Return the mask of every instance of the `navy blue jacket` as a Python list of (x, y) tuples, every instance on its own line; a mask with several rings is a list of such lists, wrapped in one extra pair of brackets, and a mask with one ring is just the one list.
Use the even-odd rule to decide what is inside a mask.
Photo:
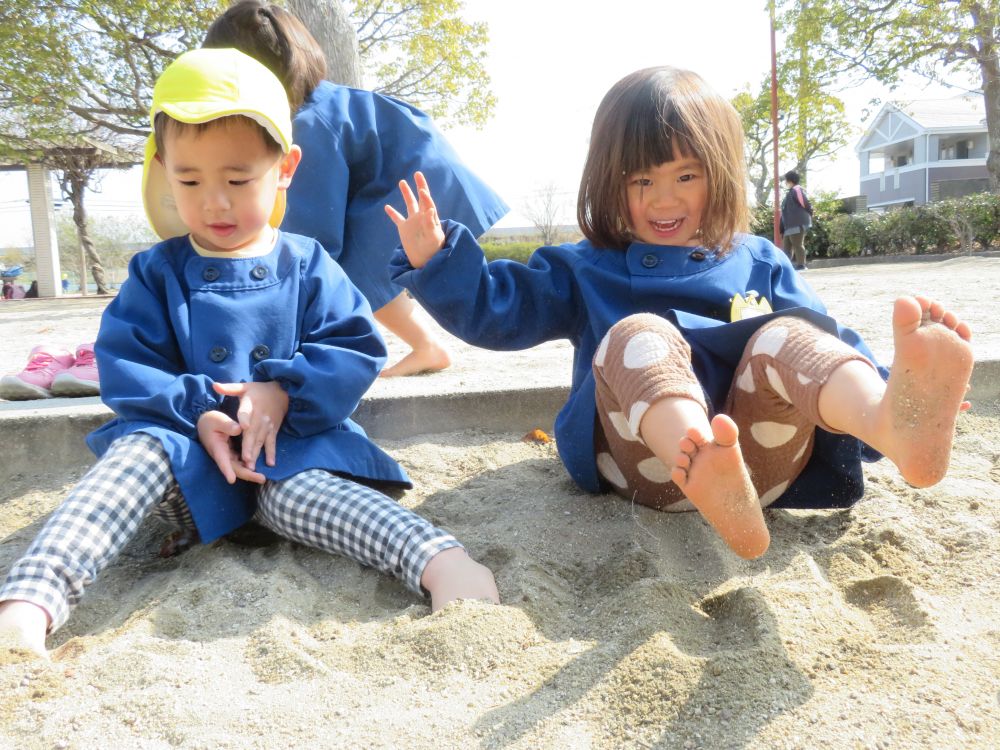
[[(556, 419), (556, 442), (561, 457), (574, 482), (590, 492), (602, 491), (593, 449), (596, 409), (592, 360), (598, 345), (611, 326), (633, 313), (656, 313), (676, 324), (692, 348), (693, 368), (711, 405), (722, 407), (747, 340), (763, 323), (782, 313), (804, 317), (852, 346), (874, 363), (876, 359), (858, 335), (827, 316), (825, 306), (790, 264), (785, 254), (764, 238), (747, 235), (739, 237), (735, 249), (721, 257), (703, 248), (663, 246), (634, 243), (625, 251), (597, 248), (587, 241), (535, 250), (527, 265), (502, 259), (488, 264), (470, 231), (454, 222), (445, 222), (447, 245), (420, 270), (411, 267), (400, 247), (392, 261), (394, 277), (450, 332), (473, 345), (500, 350), (524, 349), (553, 339), (568, 339), (575, 348), (570, 398)], [(789, 507), (843, 507), (862, 497), (863, 485), (860, 463), (864, 446), (867, 460), (879, 455), (853, 437), (818, 430), (811, 462), (774, 505)], [(729, 323), (731, 298), (751, 291), (768, 300), (776, 313)]]
[(141, 431), (159, 438), (170, 458), (172, 468), (204, 543), (224, 534), (247, 522), (255, 511), (257, 485), (240, 480), (230, 486), (197, 439), (197, 420), (205, 411), (219, 409), (234, 415), (238, 399), (216, 395), (212, 382), (276, 381), (289, 393), (289, 409), (278, 436), (276, 466), (266, 467), (262, 453), (256, 469), (270, 479), (280, 480), (314, 467), (354, 476), (410, 484), (402, 468), (368, 439), (362, 429), (349, 418), (385, 362), (387, 351), (373, 320), (368, 303), (316, 241), (281, 232), (274, 248), (267, 256), (251, 258), (204, 257), (197, 254), (186, 236), (167, 240), (131, 258), (128, 280), (103, 314), (95, 348), (101, 381), (101, 397), (118, 416), (88, 436), (88, 445), (100, 457), (117, 437)]

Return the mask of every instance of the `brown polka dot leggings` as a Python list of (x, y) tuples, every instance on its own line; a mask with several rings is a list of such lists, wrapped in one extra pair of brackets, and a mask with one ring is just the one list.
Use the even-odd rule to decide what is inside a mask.
[[(741, 451), (763, 507), (775, 502), (804, 468), (812, 453), (815, 427), (837, 433), (821, 420), (818, 409), (819, 392), (833, 371), (849, 360), (870, 361), (851, 347), (799, 317), (783, 316), (766, 323), (749, 339), (738, 367), (723, 410), (739, 426)], [(692, 399), (708, 411), (703, 391), (691, 367), (691, 349), (677, 328), (664, 318), (650, 314), (637, 314), (624, 319), (608, 330), (595, 355), (593, 365), (599, 426), (595, 431), (596, 464), (600, 474), (620, 496), (641, 504), (667, 511), (694, 509), (670, 477), (669, 468), (646, 447), (639, 434), (639, 424), (648, 407), (667, 396)]]

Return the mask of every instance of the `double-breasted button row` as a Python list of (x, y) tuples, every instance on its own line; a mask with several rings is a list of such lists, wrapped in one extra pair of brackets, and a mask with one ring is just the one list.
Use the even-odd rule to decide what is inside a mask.
[[(203, 270), (202, 275), (203, 279), (207, 282), (215, 282), (220, 276), (220, 271), (217, 267), (209, 266)], [(250, 272), (250, 276), (254, 279), (259, 281), (264, 279), (268, 276), (269, 272), (267, 267), (262, 265), (256, 265)]]
[[(218, 363), (222, 362), (228, 357), (230, 353), (228, 349), (222, 346), (214, 346), (209, 352), (209, 357), (213, 362)], [(263, 344), (259, 344), (252, 349), (251, 355), (254, 360), (259, 362), (269, 358), (271, 353), (269, 347)]]

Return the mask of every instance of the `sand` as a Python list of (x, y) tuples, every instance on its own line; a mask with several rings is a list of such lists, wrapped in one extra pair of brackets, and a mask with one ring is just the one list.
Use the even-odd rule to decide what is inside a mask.
[[(436, 613), (396, 581), (355, 564), (286, 542), (255, 549), (220, 541), (165, 560), (156, 554), (166, 528), (153, 519), (91, 590), (65, 627), (49, 639), (52, 663), (23, 662), (8, 654), (0, 669), (0, 746), (14, 748), (813, 748), (996, 748), (1000, 743), (1000, 406), (993, 402), (962, 416), (952, 471), (936, 488), (918, 491), (904, 484), (887, 461), (869, 467), (867, 496), (853, 508), (840, 511), (766, 511), (774, 542), (764, 559), (747, 563), (728, 552), (697, 514), (660, 514), (609, 496), (586, 496), (571, 485), (551, 445), (522, 442), (520, 435), (464, 432), (386, 443), (418, 485), (402, 501), (455, 532), (496, 573), (504, 605), (458, 602)], [(8, 567), (76, 477), (57, 474), (12, 481), (0, 494), (0, 568)]]
[[(156, 554), (168, 529), (152, 519), (94, 586), (63, 629), (49, 638), (52, 663), (25, 661), (12, 652), (0, 656), (0, 748), (52, 750), (75, 748), (502, 748), (511, 750), (581, 748), (824, 748), (1000, 748), (1000, 402), (979, 402), (960, 419), (952, 469), (932, 490), (911, 489), (886, 461), (867, 467), (867, 494), (853, 509), (839, 511), (765, 511), (774, 541), (765, 558), (749, 563), (734, 557), (696, 514), (662, 514), (607, 496), (588, 496), (571, 485), (552, 444), (523, 443), (521, 435), (470, 430), (381, 443), (408, 469), (417, 486), (401, 500), (457, 535), (497, 576), (503, 605), (458, 602), (437, 613), (396, 581), (350, 562), (285, 542), (255, 549), (221, 541), (165, 560)], [(1000, 259), (958, 259), (934, 266), (823, 270), (809, 276), (835, 313), (873, 340), (877, 354), (885, 356), (884, 326), (868, 322), (868, 306), (887, 311), (893, 293), (934, 286), (975, 324), (977, 358), (995, 353), (1000, 334), (981, 284), (1000, 268)], [(48, 466), (35, 476), (7, 478), (0, 488), (0, 571), (21, 553), (79, 474)], [(460, 350), (463, 360), (443, 375), (377, 384), (385, 393), (403, 387), (450, 391), (516, 375), (531, 363), (533, 377), (568, 378), (569, 348), (557, 342), (525, 358)], [(69, 346), (95, 332), (101, 301), (81, 301), (61, 319), (40, 307), (5, 308), (0, 330), (26, 330), (30, 339), (7, 336), (9, 363), (22, 361), (32, 341), (53, 333)]]

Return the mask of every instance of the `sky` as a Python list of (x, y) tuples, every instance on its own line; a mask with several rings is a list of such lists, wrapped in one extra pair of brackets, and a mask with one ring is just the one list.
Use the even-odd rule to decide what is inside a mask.
[[(585, 156), (593, 116), (603, 95), (619, 79), (639, 68), (665, 64), (694, 70), (727, 99), (749, 86), (755, 89), (770, 70), (770, 34), (765, 0), (701, 0), (689, 3), (658, 0), (600, 0), (596, 5), (570, 0), (465, 0), (465, 19), (488, 22), (490, 41), (486, 65), (498, 103), (493, 119), (480, 130), (464, 127), (443, 127), (447, 137), (466, 163), (500, 194), (513, 209), (499, 226), (530, 226), (523, 210), (549, 185), (554, 185), (563, 207), (562, 222), (574, 223), (576, 192)], [(872, 97), (940, 97), (941, 90), (911, 84), (891, 95), (877, 83), (837, 92), (847, 105), (847, 117), (854, 125), (837, 160), (810, 164), (809, 189), (852, 195), (858, 193), (859, 167), (854, 149), (864, 130), (866, 113), (873, 116)], [(0, 173), (0, 247), (31, 244), (26, 201), (27, 190), (24, 172)], [(104, 175), (99, 193), (87, 197), (87, 206), (94, 214), (143, 214), (139, 195), (140, 169)], [(782, 173), (795, 165), (778, 164)]]

